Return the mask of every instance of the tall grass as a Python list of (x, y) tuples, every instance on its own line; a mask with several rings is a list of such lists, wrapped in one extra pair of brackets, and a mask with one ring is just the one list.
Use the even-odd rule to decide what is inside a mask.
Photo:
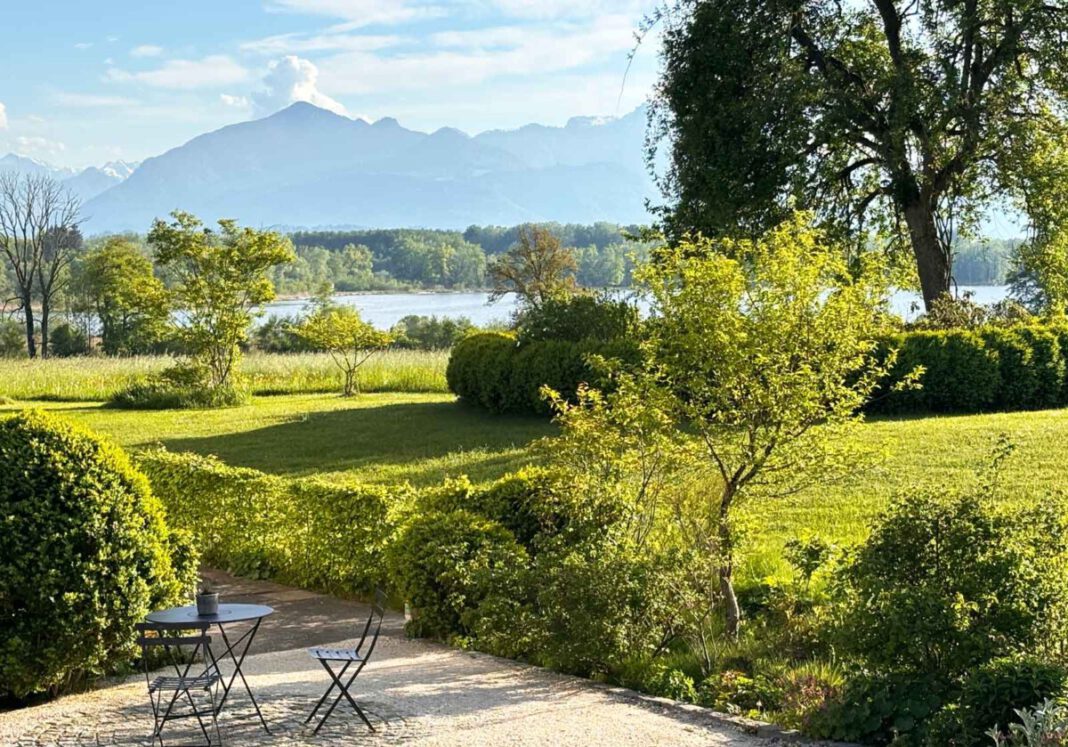
[[(103, 401), (140, 378), (161, 371), (174, 361), (165, 355), (127, 358), (84, 357), (80, 358), (56, 358), (35, 361), (0, 359), (0, 396), (18, 400), (76, 401)], [(247, 355), (242, 361), (241, 372), (255, 395), (341, 392), (341, 374), (328, 354), (256, 354)], [(390, 350), (376, 355), (360, 369), (361, 390), (371, 392), (413, 392), (442, 393), (447, 391), (444, 373), (449, 352)]]

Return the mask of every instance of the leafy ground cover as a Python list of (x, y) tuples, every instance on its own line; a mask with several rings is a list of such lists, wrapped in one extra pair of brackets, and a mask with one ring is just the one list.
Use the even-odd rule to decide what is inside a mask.
[[(433, 485), (447, 477), (466, 474), (475, 482), (485, 483), (536, 459), (531, 442), (555, 432), (554, 426), (539, 418), (493, 416), (458, 403), (450, 395), (386, 392), (346, 399), (333, 395), (290, 395), (257, 398), (252, 405), (218, 411), (112, 411), (92, 403), (21, 402), (0, 406), (0, 414), (29, 405), (59, 412), (135, 450), (162, 444), (170, 450), (214, 454), (230, 465), (252, 467), (272, 474), (349, 479), (379, 484), (406, 481), (418, 486)], [(1068, 466), (1068, 410), (965, 416), (869, 420), (859, 435), (878, 457), (874, 466), (861, 468), (844, 480), (814, 487), (788, 498), (744, 506), (747, 528), (741, 555), (745, 559), (741, 581), (791, 573), (782, 556), (782, 545), (791, 538), (817, 535), (833, 543), (848, 544), (866, 537), (869, 521), (894, 495), (916, 485), (963, 485), (975, 480), (975, 469), (988, 461), (999, 437), (1004, 434), (1017, 447), (1001, 473), (1011, 500), (1032, 498), (1061, 485)]]

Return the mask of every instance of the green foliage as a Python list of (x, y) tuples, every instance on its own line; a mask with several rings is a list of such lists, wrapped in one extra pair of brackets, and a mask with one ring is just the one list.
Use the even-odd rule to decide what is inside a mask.
[(577, 286), (574, 275), (577, 268), (575, 257), (572, 251), (561, 246), (560, 240), (546, 228), (538, 225), (528, 225), (520, 228), (516, 244), (505, 253), (498, 256), (488, 268), (489, 276), (492, 281), (491, 303), (512, 292), (516, 295), (522, 313), (530, 309), (539, 307), (548, 301), (566, 299), (575, 293)]
[(952, 729), (955, 739), (952, 745), (978, 745), (984, 743), (987, 732), (994, 724), (1004, 728), (1015, 720), (1016, 709), (1028, 709), (1064, 695), (1068, 673), (1059, 665), (1035, 659), (1009, 659), (994, 660), (978, 668), (964, 679), (958, 708), (953, 710)]
[(477, 331), (477, 327), (466, 317), (452, 318), (447, 317), (408, 315), (399, 320), (390, 331), (394, 339), (392, 346), (407, 349), (434, 350), (446, 350), (451, 348), (464, 338)]
[(137, 464), (150, 478), (155, 492), (168, 508), (174, 524), (190, 531), (206, 563), (244, 575), (275, 578), (283, 582), (340, 593), (368, 593), (385, 581), (382, 556), (394, 526), (390, 506), (403, 500), (406, 489), (327, 483), (314, 479), (286, 479), (250, 469), (229, 467), (215, 458), (158, 449), (140, 453)]
[[(875, 412), (966, 412), (1030, 410), (1061, 406), (1068, 401), (1065, 340), (1068, 335), (1062, 322), (1048, 325), (985, 326), (975, 329), (921, 330), (902, 333), (885, 338), (881, 346), (884, 351), (896, 351), (896, 361), (884, 389), (868, 407)], [(919, 388), (889, 389), (907, 373), (918, 369), (924, 371), (918, 378)]]
[(1008, 737), (994, 727), (986, 734), (994, 740), (996, 745), (1011, 747), (1034, 747), (1038, 745), (1053, 747), (1064, 747), (1068, 742), (1068, 706), (1046, 699), (1043, 703), (1032, 709), (1025, 708), (1016, 710), (1018, 722), (1010, 724)]
[(876, 745), (918, 746), (924, 744), (927, 722), (943, 705), (944, 701), (938, 694), (940, 690), (936, 681), (922, 675), (861, 675), (850, 679), (838, 694), (821, 710), (811, 714), (808, 721), (809, 735), (817, 737)]
[(136, 355), (151, 352), (158, 341), (164, 336), (169, 314), (169, 300), (162, 282), (155, 277), (152, 262), (133, 241), (122, 237), (113, 237), (84, 255), (75, 267), (73, 283), (76, 308), (95, 315), (100, 325), (102, 351), (108, 355)]
[(296, 333), (315, 350), (328, 352), (343, 374), (343, 396), (351, 396), (360, 392), (358, 371), (374, 354), (387, 346), (391, 340), (390, 335), (379, 331), (361, 318), (358, 311), (354, 307), (337, 305), (325, 305), (317, 309), (296, 327)]
[(893, 504), (876, 522), (869, 539), (855, 551), (840, 571), (838, 649), (875, 671), (926, 674), (945, 690), (967, 673), (999, 657), (1035, 652), (1068, 598), (1065, 570), (1068, 559), (1064, 502), (1048, 499), (1040, 504), (1007, 511), (992, 507), (987, 486), (966, 492), (948, 490), (915, 492)]
[(472, 335), (461, 341), (453, 348), (446, 371), (446, 378), (449, 390), (466, 402), (477, 405), (495, 413), (507, 412), (512, 409), (514, 400), (510, 384), (512, 364), (516, 349), (515, 336), (505, 333), (487, 332)]
[(296, 328), (301, 320), (290, 317), (280, 317), (276, 315), (272, 315), (253, 330), (252, 339), (255, 349), (267, 353), (282, 353), (287, 354), (308, 352), (312, 351), (312, 346), (296, 332)]
[(615, 300), (608, 296), (580, 295), (561, 299), (550, 299), (536, 308), (528, 310), (522, 317), (518, 337), (521, 345), (536, 341), (565, 341), (576, 342), (588, 339), (607, 341), (639, 338), (641, 324), (637, 307), (624, 300)]
[(50, 331), (49, 343), (51, 355), (58, 357), (70, 357), (86, 355), (89, 351), (89, 341), (84, 333), (69, 323), (64, 323), (57, 326)]
[(398, 590), (412, 606), (413, 617), (407, 628), (411, 634), (446, 639), (454, 635), (464, 635), (470, 632), (464, 623), (465, 619), (486, 595), (487, 576), (497, 570), (521, 568), (526, 562), (526, 553), (507, 529), (492, 521), (462, 509), (446, 512), (429, 512), (413, 518), (403, 529), (389, 550), (388, 564), (393, 582)]
[(154, 497), (144, 476), (135, 469), (120, 449), (62, 421), (40, 413), (30, 412), (0, 420), (0, 693), (20, 698), (39, 692), (56, 693), (135, 655), (134, 626), (151, 610), (181, 602), (191, 594), (198, 561), (186, 535), (168, 528), (160, 502)]
[(240, 227), (232, 220), (220, 220), (218, 233), (208, 229), (194, 216), (179, 211), (172, 214), (173, 222), (155, 221), (147, 239), (154, 249), (156, 261), (172, 282), (170, 290), (174, 306), (180, 313), (179, 338), (198, 366), (208, 373), (207, 385), (213, 388), (223, 388), (230, 385), (230, 378), (240, 357), (239, 345), (246, 340), (255, 309), (273, 300), (275, 291), (268, 274), (271, 268), (293, 260), (292, 245), (276, 233)]
[[(670, 235), (759, 234), (781, 221), (790, 209), (812, 210), (836, 233), (856, 236), (855, 250), (886, 243), (865, 240), (888, 233), (914, 264), (927, 304), (951, 287), (953, 247), (945, 233), (968, 233), (998, 196), (1019, 196), (1030, 215), (1044, 214), (1028, 197), (1037, 192), (1041, 203), (1059, 208), (1051, 223), (1064, 226), (1064, 105), (1068, 98), (1068, 81), (1059, 69), (1064, 60), (1061, 39), (1068, 24), (1060, 5), (960, 4), (953, 0), (889, 1), (858, 6), (735, 0), (675, 0), (655, 15), (663, 24), (663, 72), (651, 114), (653, 136), (669, 149), (669, 164), (662, 184), (669, 203), (662, 210)], [(1051, 149), (1059, 158), (1040, 157)], [(658, 163), (653, 147), (649, 164)], [(1059, 179), (1060, 189), (1045, 188)]]
[(150, 410), (179, 409), (212, 409), (246, 404), (251, 396), (246, 390), (229, 384), (212, 386), (210, 372), (194, 360), (187, 362), (180, 362), (156, 374), (136, 380), (123, 389), (116, 392), (109, 398), (108, 405), (116, 408)]
[(1, 317), (0, 322), (0, 358), (21, 358), (26, 356), (26, 345), (25, 326), (16, 320), (8, 317)]

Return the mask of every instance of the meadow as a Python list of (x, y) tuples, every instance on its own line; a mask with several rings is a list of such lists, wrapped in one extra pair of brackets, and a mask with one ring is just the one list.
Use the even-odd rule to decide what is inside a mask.
[[(133, 451), (161, 444), (171, 450), (213, 454), (233, 465), (252, 467), (269, 473), (388, 484), (406, 481), (418, 486), (433, 485), (448, 477), (465, 475), (482, 484), (539, 459), (533, 442), (556, 431), (552, 424), (540, 418), (495, 416), (461, 404), (448, 394), (411, 392), (373, 392), (349, 400), (333, 394), (305, 394), (259, 397), (249, 406), (221, 410), (144, 412), (106, 409), (96, 402), (26, 401), (0, 406), (0, 414), (29, 406), (57, 412), (111, 438)], [(873, 463), (834, 483), (815, 485), (789, 498), (753, 502), (743, 507), (748, 529), (742, 548), (744, 580), (789, 574), (780, 550), (790, 538), (816, 535), (841, 545), (863, 540), (871, 518), (897, 494), (919, 488), (946, 490), (968, 485), (988, 461), (1001, 434), (1016, 446), (1000, 477), (1006, 501), (1024, 500), (1058, 488), (1068, 467), (1068, 410), (1043, 411), (950, 417), (869, 419), (857, 435), (873, 453)]]
[[(52, 358), (44, 360), (0, 359), (0, 396), (18, 400), (35, 400), (65, 402), (88, 402), (105, 400), (137, 379), (159, 372), (174, 362), (170, 356), (141, 356), (123, 358), (94, 357)], [(253, 394), (262, 395), (334, 392), (341, 390), (341, 374), (327, 353), (271, 354), (254, 352), (243, 357), (240, 370)], [(360, 370), (361, 387), (367, 392), (448, 392), (444, 374), (449, 351), (388, 350), (374, 356)]]

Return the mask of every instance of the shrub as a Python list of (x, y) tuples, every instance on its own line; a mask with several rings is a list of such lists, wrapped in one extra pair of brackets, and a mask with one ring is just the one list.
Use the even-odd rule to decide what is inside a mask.
[(296, 333), (295, 328), (299, 322), (297, 318), (271, 315), (252, 331), (252, 341), (255, 348), (263, 352), (274, 353), (297, 353), (310, 352), (313, 348), (305, 339)]
[(488, 332), (468, 336), (453, 348), (446, 371), (446, 379), (450, 390), (463, 400), (497, 413), (511, 411), (514, 402), (510, 382), (512, 359), (516, 352), (516, 344), (514, 336), (506, 333)]
[(6, 317), (0, 317), (0, 357), (7, 358), (25, 357), (27, 355), (25, 327), (22, 323), (14, 319)]
[(971, 670), (999, 657), (1033, 650), (1043, 634), (1043, 626), (1062, 609), (1068, 593), (1065, 578), (1066, 541), (1064, 503), (1051, 499), (1033, 507), (997, 510), (983, 494), (918, 494), (896, 501), (876, 523), (870, 537), (846, 563), (839, 573), (839, 647), (872, 670), (888, 672), (926, 673), (947, 686)]
[(467, 635), (471, 611), (487, 596), (494, 570), (522, 567), (526, 561), (526, 553), (508, 530), (496, 523), (466, 511), (458, 510), (449, 512), (432, 512), (413, 518), (389, 548), (388, 561), (391, 577), (397, 589), (412, 606), (413, 617), (407, 629), (413, 635), (447, 639), (456, 634)]
[(134, 626), (152, 609), (174, 604), (191, 594), (197, 566), (196, 556), (185, 534), (168, 529), (160, 503), (152, 494), (147, 479), (132, 466), (123, 451), (62, 421), (39, 413), (24, 413), (0, 421), (0, 693), (20, 698), (42, 690), (57, 693), (87, 676), (105, 672), (108, 667), (134, 654)]
[(207, 563), (245, 575), (274, 578), (293, 584), (345, 594), (368, 593), (385, 581), (382, 555), (394, 528), (390, 507), (404, 497), (383, 487), (326, 483), (315, 479), (288, 479), (245, 468), (229, 467), (216, 458), (156, 449), (139, 454), (138, 462), (153, 484), (156, 493), (171, 510), (174, 523), (189, 530), (194, 535)]
[(921, 388), (894, 392), (884, 391), (873, 400), (872, 410), (889, 412), (975, 412), (994, 408), (1000, 383), (1000, 373), (996, 351), (989, 348), (978, 333), (965, 330), (946, 331), (918, 331), (893, 336), (883, 344), (886, 349), (898, 350), (898, 357), (886, 383), (896, 382), (918, 367), (922, 367)]
[(1042, 704), (1045, 700), (1059, 697), (1064, 693), (1067, 674), (1061, 666), (1032, 659), (998, 659), (981, 666), (965, 678), (962, 687), (959, 707), (953, 711), (955, 717), (949, 729), (956, 736), (955, 741), (941, 744), (976, 745), (986, 742), (986, 732), (995, 724), (1004, 729), (1015, 720), (1016, 709), (1033, 707)]
[(781, 689), (763, 677), (750, 675), (736, 670), (724, 670), (710, 675), (701, 682), (698, 693), (700, 704), (721, 711), (750, 713), (777, 708), (783, 696)]
[(88, 339), (84, 333), (70, 324), (65, 323), (59, 325), (50, 331), (49, 342), (51, 354), (56, 357), (73, 357), (87, 354), (90, 349)]
[(239, 377), (231, 375), (229, 384), (221, 386), (210, 385), (205, 369), (195, 364), (179, 363), (158, 374), (141, 379), (114, 394), (109, 400), (109, 406), (124, 409), (143, 409), (150, 410), (173, 409), (211, 409), (237, 406), (249, 403), (250, 394), (235, 383)]
[(921, 745), (925, 741), (927, 721), (944, 705), (937, 684), (923, 675), (863, 675), (849, 680), (838, 695), (821, 710), (811, 714), (808, 721), (809, 735), (816, 737), (878, 745)]
[(590, 339), (602, 342), (623, 339), (638, 339), (640, 335), (640, 318), (637, 307), (623, 300), (614, 300), (605, 296), (580, 295), (567, 298), (548, 300), (538, 307), (529, 309), (522, 317), (519, 339), (521, 345), (536, 341), (554, 341), (577, 342)]
[(1050, 700), (1046, 701), (1032, 709), (1025, 708), (1016, 710), (1017, 722), (1009, 725), (1009, 732), (1007, 736), (993, 728), (987, 734), (992, 737), (997, 745), (1007, 745), (1013, 747), (1034, 747), (1038, 745), (1045, 747), (1063, 747), (1068, 744), (1068, 707)]
[(434, 350), (444, 350), (449, 349), (466, 337), (477, 331), (477, 327), (466, 317), (451, 318), (445, 317), (409, 315), (404, 317), (391, 328), (390, 332), (394, 339), (393, 346), (405, 349)]

